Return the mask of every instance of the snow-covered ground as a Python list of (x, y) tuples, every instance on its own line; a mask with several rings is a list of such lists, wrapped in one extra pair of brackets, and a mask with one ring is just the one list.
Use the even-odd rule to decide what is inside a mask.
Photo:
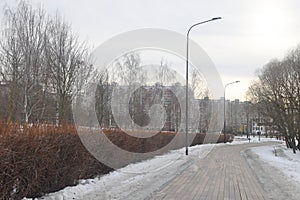
[(298, 192), (300, 191), (300, 155), (298, 151), (297, 154), (293, 154), (291, 149), (287, 149), (284, 143), (279, 143), (275, 145), (264, 146), (251, 148), (244, 151), (243, 154), (247, 160), (250, 166), (256, 175), (259, 181), (266, 192), (269, 199), (274, 200), (299, 200)]
[(98, 178), (85, 180), (81, 180), (77, 186), (69, 187), (57, 192), (49, 194), (39, 199), (54, 200), (81, 199), (83, 200), (90, 199), (142, 199), (159, 189), (164, 184), (182, 172), (186, 168), (196, 161), (206, 156), (216, 144), (208, 144), (191, 147), (189, 149), (189, 156), (185, 156), (185, 148), (171, 151), (169, 153), (138, 163), (129, 165), (125, 167)]
[[(250, 143), (256, 142), (254, 143), (263, 142), (272, 142), (272, 141), (274, 142), (279, 141), (275, 138), (267, 138), (263, 136), (260, 137), (256, 136), (255, 137), (251, 136), (248, 138), (245, 136), (236, 136), (235, 135), (234, 140), (232, 143), (228, 143), (234, 145), (236, 144), (247, 143), (251, 142)], [(249, 140), (250, 137), (250, 142)]]
[[(295, 155), (292, 150), (287, 148), (284, 141), (280, 144), (271, 146), (267, 146), (255, 147), (251, 149), (251, 151), (258, 155), (259, 159), (276, 168), (280, 171), (282, 172), (288, 177), (289, 177), (300, 184), (300, 154), (299, 150)], [(246, 137), (236, 137), (232, 144), (238, 143), (245, 142)], [(260, 140), (261, 142), (274, 141), (279, 141), (274, 138), (269, 138), (261, 137)], [(259, 138), (256, 136), (255, 138), (251, 137), (251, 142), (259, 142)]]
[(300, 184), (300, 153), (293, 154), (292, 150), (286, 148), (285, 144), (281, 144), (279, 145), (269, 146), (265, 146), (252, 148), (252, 151), (259, 156), (260, 159), (266, 162), (270, 165), (276, 168), (282, 172), (288, 177), (292, 179)]
[[(164, 184), (175, 177), (197, 160), (204, 158), (216, 145), (225, 145), (223, 144), (206, 144), (192, 147), (189, 148), (189, 156), (185, 156), (185, 148), (171, 151), (168, 153), (136, 164), (132, 164), (103, 176), (93, 179), (81, 180), (77, 186), (71, 187), (67, 187), (60, 191), (46, 195), (40, 199), (52, 200), (79, 199), (144, 199), (160, 188)], [(254, 150), (259, 156), (259, 158), (264, 160), (272, 165), (281, 166), (279, 169), (284, 171), (288, 171), (287, 176), (294, 177), (299, 181), (300, 173), (298, 168), (299, 168), (300, 161), (299, 154), (295, 155), (290, 154), (290, 150), (287, 150), (280, 146), (286, 156), (279, 156), (275, 157), (273, 151), (273, 147), (259, 147)], [(229, 145), (234, 145), (243, 143), (247, 143), (250, 141), (245, 137), (235, 137), (235, 140)], [(250, 142), (257, 142), (277, 141), (278, 140), (263, 137), (258, 141), (259, 137), (251, 137)], [(278, 144), (277, 147), (279, 149)]]

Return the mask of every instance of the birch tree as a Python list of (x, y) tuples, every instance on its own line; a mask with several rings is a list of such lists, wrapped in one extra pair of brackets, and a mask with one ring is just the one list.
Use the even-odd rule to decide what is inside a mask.
[(22, 1), (21, 1), (16, 9), (17, 10), (10, 9), (6, 9), (5, 16), (6, 27), (3, 33), (3, 39), (1, 45), (1, 63), (5, 69), (2, 72), (3, 78), (10, 89), (8, 112), (8, 119), (17, 118), (15, 113), (16, 107), (20, 106), (22, 110), (21, 112), (23, 116), (21, 117), (22, 121), (28, 123), (29, 119), (33, 112), (38, 112), (38, 106), (40, 102), (39, 96), (42, 88), (40, 82), (42, 78), (42, 62), (46, 24), (47, 23), (43, 9), (39, 8), (35, 9), (29, 5)]
[(3, 26), (0, 44), (0, 62), (1, 84), (8, 88), (8, 101), (7, 105), (1, 105), (7, 108), (7, 115), (6, 117), (8, 121), (36, 122), (45, 121), (56, 119), (57, 123), (72, 121), (71, 102), (76, 94), (82, 90), (82, 86), (87, 83), (92, 71), (93, 67), (90, 60), (89, 49), (85, 42), (79, 42), (78, 37), (71, 31), (71, 26), (64, 21), (58, 14), (54, 17), (47, 15), (42, 7), (34, 8), (29, 4), (21, 0), (16, 8), (6, 8), (4, 13)]

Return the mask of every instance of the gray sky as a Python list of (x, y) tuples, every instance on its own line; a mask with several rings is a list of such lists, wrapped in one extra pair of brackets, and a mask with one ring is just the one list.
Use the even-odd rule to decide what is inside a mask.
[[(298, 20), (300, 19), (300, 1), (294, 0), (185, 0), (88, 0), (81, 1), (69, 0), (29, 0), (32, 4), (37, 4), (41, 3), (47, 11), (53, 14), (56, 10), (60, 11), (67, 21), (71, 23), (74, 31), (78, 33), (81, 39), (86, 39), (95, 47), (113, 36), (124, 32), (142, 28), (159, 28), (172, 30), (185, 35), (190, 25), (217, 16), (222, 16), (222, 20), (196, 27), (192, 31), (190, 36), (195, 41), (205, 50), (214, 62), (219, 72), (224, 84), (240, 79), (241, 83), (229, 86), (226, 91), (227, 98), (233, 99), (237, 98), (245, 100), (245, 93), (251, 81), (254, 77), (255, 71), (273, 58), (281, 58), (286, 54), (288, 50), (295, 47), (300, 41), (300, 28)], [(14, 5), (16, 1), (0, 0), (2, 8), (7, 2), (10, 5)]]

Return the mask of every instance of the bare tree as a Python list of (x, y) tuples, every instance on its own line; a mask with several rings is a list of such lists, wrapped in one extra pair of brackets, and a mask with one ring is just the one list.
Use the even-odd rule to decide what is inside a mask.
[(48, 33), (47, 38), (45, 51), (45, 55), (47, 63), (47, 69), (50, 79), (50, 84), (54, 93), (56, 94), (56, 117), (57, 123), (63, 123), (68, 117), (69, 119), (71, 102), (77, 92), (81, 90), (82, 85), (87, 81), (91, 74), (93, 68), (90, 62), (89, 51), (85, 43), (79, 42), (77, 36), (72, 33), (70, 25), (68, 24), (57, 14), (55, 18), (51, 20), (47, 33)]
[[(8, 121), (15, 120), (17, 119), (16, 113), (18, 109), (17, 104), (18, 106), (17, 100), (19, 96), (19, 88), (21, 76), (20, 68), (22, 56), (20, 49), (18, 46), (18, 40), (16, 30), (10, 27), (8, 22), (6, 27), (3, 32), (1, 42), (1, 49), (0, 60), (2, 65), (1, 70), (2, 82), (9, 88), (8, 95), (9, 100), (8, 101), (8, 105), (0, 105), (7, 108), (7, 116)], [(8, 17), (9, 13), (8, 10), (5, 14), (9, 21), (12, 20)]]
[(146, 72), (141, 65), (141, 61), (140, 56), (138, 53), (134, 52), (129, 52), (121, 57), (117, 60), (115, 65), (116, 71), (115, 71), (118, 75), (119, 77), (118, 82), (125, 85), (131, 86), (134, 84), (142, 85), (146, 83), (147, 79)]
[(34, 9), (29, 5), (22, 1), (21, 1), (16, 10), (6, 9), (5, 16), (6, 28), (3, 34), (3, 41), (1, 44), (1, 62), (4, 68), (2, 72), (3, 79), (10, 88), (10, 97), (8, 115), (9, 121), (13, 115), (13, 111), (18, 104), (22, 107), (23, 121), (28, 123), (33, 112), (37, 112), (40, 102), (41, 83), (42, 75), (42, 61), (44, 46), (44, 40), (46, 25), (45, 12), (40, 8)]
[(162, 86), (167, 86), (169, 83), (169, 86), (171, 82), (175, 80), (175, 72), (173, 71), (172, 70), (167, 63), (162, 57), (160, 63), (160, 64), (157, 70), (157, 75), (156, 77), (160, 84), (162, 84)]
[(201, 98), (208, 97), (209, 95), (209, 91), (204, 78), (197, 69), (193, 68), (190, 73), (191, 73), (190, 75), (191, 79), (190, 83), (191, 85), (191, 89), (194, 94), (196, 98)]
[(248, 95), (255, 104), (261, 114), (272, 119), (272, 123), (276, 126), (279, 131), (285, 136), (287, 145), (293, 149), (294, 153), (296, 153), (296, 138), (299, 142), (299, 133), (300, 125), (299, 121), (300, 107), (299, 103), (300, 93), (300, 86), (299, 82), (300, 74), (300, 58), (300, 45), (296, 49), (291, 51), (287, 55), (282, 61), (274, 60), (268, 63), (259, 73), (258, 80), (251, 85), (248, 91)]
[(71, 27), (57, 14), (54, 18), (47, 15), (41, 7), (34, 8), (24, 1), (20, 1), (16, 9), (8, 8), (5, 9), (2, 34), (2, 39), (0, 42), (0, 60), (1, 86), (8, 88), (8, 98), (7, 105), (1, 105), (7, 108), (7, 121), (13, 120), (22, 121), (27, 123), (31, 121), (36, 122), (54, 119), (59, 123), (72, 120), (71, 106), (71, 102), (76, 94), (82, 90), (82, 86), (87, 83), (93, 69), (90, 59), (89, 50), (84, 42), (80, 42), (75, 34), (71, 31)]
[(111, 101), (113, 86), (113, 85), (108, 82), (109, 78), (109, 74), (108, 74), (107, 70), (98, 73), (97, 82), (97, 87), (95, 96), (96, 100), (96, 105), (95, 105), (97, 117), (100, 125), (102, 127), (108, 127), (112, 124), (109, 123), (112, 121)]

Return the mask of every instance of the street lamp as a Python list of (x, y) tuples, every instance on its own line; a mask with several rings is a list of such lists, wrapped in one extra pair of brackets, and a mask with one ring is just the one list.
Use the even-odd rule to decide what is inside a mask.
[(189, 40), (189, 34), (192, 28), (198, 25), (206, 23), (212, 21), (221, 19), (221, 17), (217, 17), (204, 21), (191, 25), (187, 32), (186, 49), (186, 155), (188, 155), (188, 123), (188, 64), (189, 64), (188, 60)]
[(226, 129), (225, 131), (226, 127), (226, 106), (225, 108), (226, 102), (225, 103), (226, 99), (225, 96), (226, 98), (226, 92), (225, 94), (226, 88), (227, 86), (235, 83), (239, 83), (241, 81), (235, 81), (233, 82), (227, 83), (224, 87), (224, 125), (223, 129), (224, 135), (224, 143), (226, 143), (226, 137), (225, 133), (226, 135)]

